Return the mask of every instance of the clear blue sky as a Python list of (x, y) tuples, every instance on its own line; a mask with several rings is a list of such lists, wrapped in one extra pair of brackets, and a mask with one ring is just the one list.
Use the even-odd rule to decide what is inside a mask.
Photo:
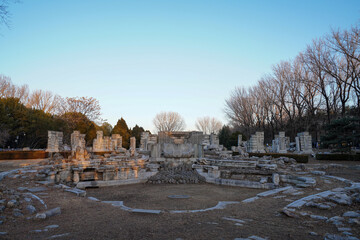
[(185, 118), (188, 130), (194, 129), (194, 123), (198, 117), (208, 116), (216, 117), (226, 123), (226, 119), (223, 110), (225, 100), (236, 86), (250, 86), (255, 84), (262, 75), (271, 72), (271, 65), (294, 57), (316, 38), (330, 32), (331, 28), (347, 28), (360, 22), (360, 0), (316, 1), (292, 0), (280, 1), (255, 0), (217, 1), (167, 1), (117, 1), (63, 0), (59, 1), (39, 0), (34, 1), (22, 0), (21, 4), (12, 4), (9, 10), (12, 15), (11, 29), (1, 28), (0, 43), (0, 73), (10, 77), (15, 84), (28, 84), (31, 90), (38, 89), (50, 90), (64, 97), (83, 96), (91, 96), (99, 99), (102, 109), (102, 117), (114, 125), (119, 117), (123, 117), (131, 128), (136, 124), (153, 131), (152, 120), (157, 113), (163, 111), (177, 111)]

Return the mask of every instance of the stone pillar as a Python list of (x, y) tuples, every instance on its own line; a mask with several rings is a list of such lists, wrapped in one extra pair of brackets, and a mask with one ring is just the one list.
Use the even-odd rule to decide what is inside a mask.
[(242, 144), (242, 136), (240, 133), (238, 136), (238, 145), (236, 146), (240, 147)]
[[(296, 143), (297, 149), (300, 153), (307, 154), (311, 154), (313, 153), (312, 148), (312, 138), (309, 132), (302, 132), (297, 134), (297, 138), (299, 139)], [(298, 143), (299, 141), (299, 145)]]
[(54, 131), (48, 131), (48, 140), (47, 147), (46, 151), (49, 152), (58, 152), (62, 150), (63, 150), (63, 134), (62, 132)]
[(93, 141), (93, 152), (100, 152), (104, 151), (103, 146), (103, 131), (98, 131), (96, 132), (97, 136)]
[(136, 139), (135, 137), (131, 137), (130, 140), (130, 155), (133, 156), (135, 155), (136, 147)]

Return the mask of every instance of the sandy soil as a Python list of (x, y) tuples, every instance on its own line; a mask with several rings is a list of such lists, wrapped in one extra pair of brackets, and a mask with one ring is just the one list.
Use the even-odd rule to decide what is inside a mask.
[[(123, 201), (126, 206), (136, 208), (170, 210), (181, 209), (197, 209), (215, 206), (218, 201), (240, 201), (267, 190), (250, 189), (230, 187), (222, 187), (208, 184), (186, 185), (159, 185), (139, 184), (126, 186), (88, 189), (86, 198), (78, 197), (71, 193), (49, 187), (45, 195), (39, 195), (47, 204), (49, 208), (61, 207), (62, 214), (44, 220), (26, 219), (26, 216), (19, 218), (12, 217), (11, 212), (3, 212), (7, 219), (0, 227), (0, 231), (8, 232), (3, 239), (46, 239), (52, 236), (62, 234), (69, 234), (55, 239), (210, 239), (231, 239), (255, 235), (272, 239), (323, 239), (326, 233), (340, 234), (335, 226), (323, 221), (316, 221), (308, 217), (298, 218), (290, 218), (280, 213), (283, 207), (292, 201), (301, 198), (310, 194), (346, 185), (338, 181), (330, 180), (333, 184), (327, 184), (317, 176), (318, 184), (316, 188), (302, 189), (303, 195), (278, 194), (276, 199), (272, 196), (262, 198), (250, 203), (244, 203), (229, 205), (224, 209), (198, 213), (190, 213), (174, 214), (167, 212), (158, 215), (127, 212), (109, 204), (89, 200), (87, 197), (92, 196), (102, 200)], [(360, 204), (355, 204), (351, 206), (338, 206), (331, 210), (305, 209), (316, 214), (329, 217), (340, 215), (344, 212), (351, 210), (360, 210)], [(340, 171), (334, 170), (332, 174), (354, 180), (359, 180), (360, 170), (345, 168)], [(6, 178), (0, 183), (10, 187), (29, 186), (37, 186), (26, 179), (14, 179)], [(42, 229), (51, 224), (56, 224), (60, 226), (42, 233), (29, 233), (33, 230)], [(168, 195), (185, 195), (189, 195), (190, 199), (169, 199)], [(360, 236), (360, 227), (352, 226), (354, 236)], [(40, 203), (33, 204), (40, 211), (44, 210)], [(235, 221), (230, 219), (244, 220), (242, 226)], [(308, 232), (316, 232), (320, 236), (311, 236)]]

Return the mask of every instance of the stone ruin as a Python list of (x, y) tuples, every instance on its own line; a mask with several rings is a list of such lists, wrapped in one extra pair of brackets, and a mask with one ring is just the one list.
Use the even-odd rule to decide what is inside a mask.
[(279, 132), (279, 134), (277, 135), (275, 135), (275, 139), (272, 142), (272, 151), (275, 153), (287, 153), (287, 149), (286, 142), (285, 132)]
[(247, 152), (252, 153), (263, 153), (265, 152), (264, 145), (264, 132), (256, 132), (253, 136), (252, 134), (249, 141), (247, 141)]
[(312, 154), (314, 153), (312, 149), (312, 138), (309, 132), (303, 132), (297, 134), (297, 137), (295, 137), (296, 145), (296, 151), (303, 154)]
[[(272, 189), (285, 184), (294, 184), (299, 187), (307, 187), (316, 185), (312, 178), (307, 178), (296, 174), (297, 165), (295, 160), (284, 157), (275, 159), (267, 156), (261, 158), (249, 157), (245, 151), (259, 153), (264, 152), (264, 132), (257, 132), (252, 136), (248, 142), (242, 142), (242, 135), (238, 135), (238, 146), (232, 148), (240, 153), (233, 156), (233, 151), (226, 150), (219, 142), (216, 134), (206, 135), (201, 132), (160, 132), (156, 135), (145, 132), (141, 134), (140, 149), (136, 148), (136, 137), (130, 137), (130, 150), (122, 149), (122, 139), (120, 135), (114, 134), (110, 137), (104, 137), (102, 132), (98, 131), (93, 143), (93, 148), (86, 149), (85, 135), (75, 130), (71, 135), (72, 155), (66, 159), (57, 154), (50, 159), (51, 168), (45, 171), (45, 179), (57, 183), (64, 183), (80, 188), (119, 185), (137, 183), (196, 183), (205, 182), (222, 185)], [(61, 148), (62, 138), (62, 133), (49, 131), (48, 150), (54, 152)], [(287, 139), (284, 132), (280, 132), (275, 138), (273, 145), (273, 150), (280, 153), (286, 152)], [(298, 135), (302, 151), (306, 151), (306, 141), (312, 137), (305, 133)]]
[(46, 152), (48, 152), (55, 153), (63, 150), (63, 132), (53, 131), (48, 131), (48, 140)]
[(107, 136), (104, 137), (102, 131), (97, 131), (97, 139), (96, 137), (93, 141), (93, 152), (105, 152), (120, 151), (124, 151), (124, 149), (122, 147), (122, 136), (121, 138), (120, 134), (112, 134), (112, 136), (111, 137)]

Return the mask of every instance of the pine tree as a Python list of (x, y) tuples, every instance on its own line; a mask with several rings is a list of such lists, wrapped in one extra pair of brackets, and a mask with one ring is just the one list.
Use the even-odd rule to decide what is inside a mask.
[(119, 134), (123, 137), (122, 138), (123, 147), (127, 149), (129, 148), (130, 142), (129, 142), (130, 140), (131, 132), (127, 125), (125, 120), (122, 118), (118, 120), (117, 123), (114, 127), (112, 131), (112, 134)]

